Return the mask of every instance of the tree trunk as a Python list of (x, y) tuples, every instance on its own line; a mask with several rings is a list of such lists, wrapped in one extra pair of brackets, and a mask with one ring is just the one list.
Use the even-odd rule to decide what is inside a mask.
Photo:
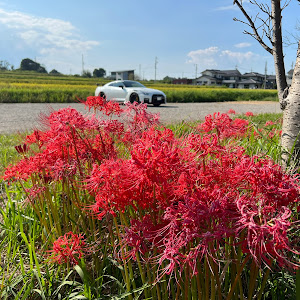
[(281, 144), (284, 150), (287, 150), (283, 154), (283, 162), (286, 167), (290, 164), (299, 166), (300, 150), (300, 41), (298, 44), (297, 57), (293, 75), (292, 84), (289, 90), (289, 94), (285, 100), (286, 102), (286, 106), (283, 112), (283, 120), (282, 131)]
[(274, 60), (276, 77), (276, 81), (278, 93), (279, 100), (282, 107), (284, 108), (283, 102), (286, 96), (285, 93), (287, 89), (287, 84), (285, 71), (284, 58), (283, 50), (282, 35), (282, 24), (281, 20), (282, 16), (281, 1), (279, 0), (271, 0), (271, 6), (272, 10), (271, 11), (272, 27), (273, 31), (272, 46), (272, 52)]

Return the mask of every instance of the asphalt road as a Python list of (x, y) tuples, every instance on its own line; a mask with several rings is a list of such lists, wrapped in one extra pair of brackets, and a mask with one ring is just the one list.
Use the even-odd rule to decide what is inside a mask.
[[(231, 102), (209, 103), (171, 103), (158, 107), (148, 106), (148, 111), (154, 113), (160, 113), (160, 119), (163, 124), (172, 123), (178, 123), (182, 121), (187, 121), (204, 120), (205, 115), (217, 112), (226, 112), (230, 109), (234, 109), (238, 115), (250, 111), (255, 114), (266, 113), (280, 113), (281, 111), (278, 102), (254, 101), (246, 101), (242, 102)], [(24, 131), (30, 131), (41, 127), (40, 120), (41, 113), (47, 114), (52, 110), (57, 110), (61, 108), (70, 106), (85, 114), (87, 111), (83, 104), (77, 103), (56, 104), (33, 103), (21, 103), (17, 104), (11, 103), (0, 103), (0, 134), (21, 132)]]

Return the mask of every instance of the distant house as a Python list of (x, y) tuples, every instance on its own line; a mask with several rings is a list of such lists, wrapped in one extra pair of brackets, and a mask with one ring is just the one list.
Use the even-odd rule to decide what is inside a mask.
[(134, 70), (125, 70), (121, 71), (113, 71), (111, 72), (111, 76), (110, 76), (112, 80), (134, 80)]
[(196, 79), (196, 85), (209, 85), (226, 86), (230, 88), (251, 89), (259, 89), (264, 88), (272, 89), (276, 88), (276, 80), (275, 76), (271, 75), (265, 75), (255, 72), (246, 73), (242, 75), (237, 69), (233, 70), (221, 70), (207, 69), (202, 72), (202, 76)]
[(262, 74), (255, 72), (252, 72), (248, 73), (244, 73), (242, 76), (242, 78), (238, 84), (238, 88), (251, 89), (259, 89), (264, 87), (264, 84), (266, 80), (266, 76)]
[(267, 75), (266, 88), (269, 89), (276, 89), (277, 87), (276, 80), (276, 76), (274, 75)]
[(179, 79), (174, 79), (172, 80), (172, 84), (182, 84), (189, 85), (193, 84), (193, 80), (192, 79), (182, 78), (177, 78)]
[(288, 86), (291, 86), (293, 76), (294, 70), (295, 69), (292, 69), (288, 71), (287, 75), (286, 79), (287, 77), (287, 82)]
[(242, 80), (238, 82), (238, 86), (236, 87), (243, 89), (258, 89), (262, 88), (263, 83), (260, 81), (250, 78), (248, 79), (242, 79)]
[(196, 85), (220, 85), (220, 83), (221, 81), (212, 76), (207, 75), (204, 75), (200, 76), (200, 77), (196, 79)]
[(208, 69), (204, 71), (203, 71), (201, 76), (200, 77), (196, 79), (196, 84), (199, 85), (216, 85), (220, 86), (222, 85), (227, 86), (231, 88), (237, 88), (238, 83), (241, 79), (241, 73), (237, 70), (222, 70)]

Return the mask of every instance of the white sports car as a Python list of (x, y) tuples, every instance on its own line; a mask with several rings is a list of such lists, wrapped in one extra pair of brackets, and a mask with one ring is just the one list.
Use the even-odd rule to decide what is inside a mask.
[(95, 96), (100, 96), (105, 98), (108, 100), (113, 100), (122, 102), (126, 103), (129, 102), (133, 103), (133, 102), (153, 104), (154, 106), (158, 106), (162, 104), (166, 104), (166, 95), (162, 91), (154, 89), (147, 88), (139, 82), (128, 80), (119, 80), (108, 83), (103, 86), (98, 86), (95, 91)]

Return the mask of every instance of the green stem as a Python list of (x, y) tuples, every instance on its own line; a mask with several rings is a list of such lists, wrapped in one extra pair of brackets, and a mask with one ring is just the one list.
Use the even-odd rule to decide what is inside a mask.
[(254, 291), (256, 281), (259, 269), (254, 260), (253, 260), (251, 265), (250, 274), (249, 288), (248, 295), (248, 299), (252, 299), (252, 298)]
[[(236, 284), (237, 284), (242, 271), (243, 271), (244, 267), (250, 258), (250, 257), (249, 253), (244, 260), (244, 261), (236, 275), (234, 282), (232, 285), (228, 295), (226, 299), (227, 300), (233, 299), (232, 298), (232, 296), (234, 292)], [(249, 298), (247, 299), (251, 299), (253, 298)]]
[(204, 267), (205, 269), (205, 297), (206, 300), (210, 300), (209, 295), (210, 295), (209, 284), (210, 281), (209, 270), (207, 259), (207, 257), (205, 257)]
[[(122, 259), (124, 270), (125, 278), (124, 278), (126, 285), (127, 291), (130, 292), (131, 292), (131, 287), (129, 274), (126, 261), (123, 257), (124, 257), (124, 250), (122, 249), (121, 251)], [(117, 222), (116, 217), (113, 218), (117, 234), (118, 240), (119, 238), (119, 243), (121, 242), (121, 238), (118, 226), (119, 226)], [(131, 294), (128, 296), (130, 300), (133, 300), (133, 298)]]
[(267, 270), (264, 275), (261, 286), (260, 290), (258, 294), (257, 299), (260, 300), (262, 296), (264, 288), (268, 278), (269, 278), (270, 270), (271, 269), (267, 269)]

